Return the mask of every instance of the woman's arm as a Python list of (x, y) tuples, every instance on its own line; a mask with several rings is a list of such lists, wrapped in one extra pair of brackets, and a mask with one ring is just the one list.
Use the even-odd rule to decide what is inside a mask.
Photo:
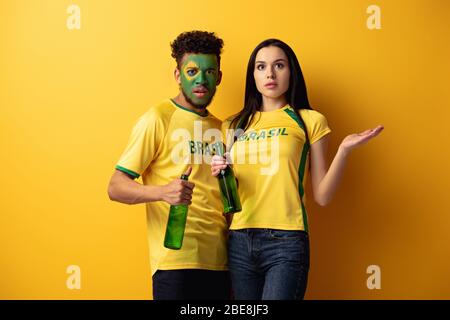
[(347, 161), (348, 156), (353, 149), (366, 143), (371, 139), (376, 136), (384, 129), (383, 126), (377, 126), (376, 128), (367, 130), (361, 133), (348, 135), (341, 143), (335, 156), (329, 168), (327, 169), (326, 155), (329, 142), (329, 134), (311, 145), (311, 175), (312, 187), (315, 201), (322, 206), (326, 206), (332, 199), (342, 178), (344, 169)]

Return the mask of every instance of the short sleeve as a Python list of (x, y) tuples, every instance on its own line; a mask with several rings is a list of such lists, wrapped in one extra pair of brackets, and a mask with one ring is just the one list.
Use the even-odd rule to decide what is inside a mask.
[(156, 156), (159, 148), (164, 137), (164, 127), (161, 119), (156, 112), (150, 110), (142, 116), (141, 116), (133, 128), (126, 147), (115, 168), (124, 172), (137, 179), (147, 168)]
[(331, 132), (331, 129), (329, 128), (327, 120), (325, 116), (318, 112), (314, 110), (313, 109), (310, 113), (310, 117), (309, 126), (308, 130), (310, 135), (310, 144), (312, 144), (316, 142), (326, 135)]

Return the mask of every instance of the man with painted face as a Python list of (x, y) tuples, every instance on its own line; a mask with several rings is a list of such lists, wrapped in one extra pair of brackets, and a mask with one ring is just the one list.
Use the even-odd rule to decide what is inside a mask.
[[(214, 142), (206, 139), (206, 135), (197, 135), (199, 127), (203, 133), (210, 129), (216, 129), (220, 136), (221, 121), (212, 115), (207, 109), (221, 80), (220, 57), (223, 41), (212, 33), (199, 31), (181, 33), (171, 44), (172, 54), (178, 64), (174, 74), (181, 90), (175, 98), (167, 99), (152, 107), (140, 117), (133, 129), (127, 145), (116, 166), (109, 185), (108, 193), (111, 200), (129, 204), (145, 203), (147, 211), (148, 238), (154, 299), (227, 299), (229, 291), (226, 242), (227, 238), (227, 222), (222, 213), (218, 184), (216, 178), (211, 176), (209, 163), (194, 160), (212, 154)], [(180, 250), (172, 250), (164, 247), (164, 238), (170, 205), (185, 204), (189, 205), (183, 243)], [(183, 173), (189, 176), (188, 182), (179, 178)], [(142, 176), (143, 184), (134, 181), (138, 176)]]

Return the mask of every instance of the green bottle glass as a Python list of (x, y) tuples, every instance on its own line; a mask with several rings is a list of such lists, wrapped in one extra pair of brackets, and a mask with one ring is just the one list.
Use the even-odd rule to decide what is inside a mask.
[[(238, 194), (237, 181), (234, 174), (233, 170), (229, 164), (226, 169), (222, 169), (219, 173), (217, 177), (219, 182), (219, 186), (222, 200), (224, 211), (225, 214), (229, 214), (238, 212), (242, 211), (240, 199)], [(223, 150), (224, 146), (222, 144), (222, 150), (219, 150), (220, 155), (223, 156), (224, 154)]]
[[(164, 242), (164, 246), (170, 249), (179, 250), (182, 246), (183, 241), (186, 222), (188, 210), (188, 205), (171, 205), (170, 208), (166, 229)], [(188, 175), (181, 175), (181, 179), (188, 180)]]

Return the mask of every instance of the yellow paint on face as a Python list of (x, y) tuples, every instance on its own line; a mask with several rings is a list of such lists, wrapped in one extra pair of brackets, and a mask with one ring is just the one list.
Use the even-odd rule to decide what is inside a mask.
[[(198, 74), (198, 70), (200, 69), (198, 65), (198, 64), (193, 61), (190, 61), (184, 66), (183, 71), (185, 76), (188, 81), (192, 81)], [(189, 70), (196, 70), (197, 72), (193, 75), (190, 76), (188, 73)]]

